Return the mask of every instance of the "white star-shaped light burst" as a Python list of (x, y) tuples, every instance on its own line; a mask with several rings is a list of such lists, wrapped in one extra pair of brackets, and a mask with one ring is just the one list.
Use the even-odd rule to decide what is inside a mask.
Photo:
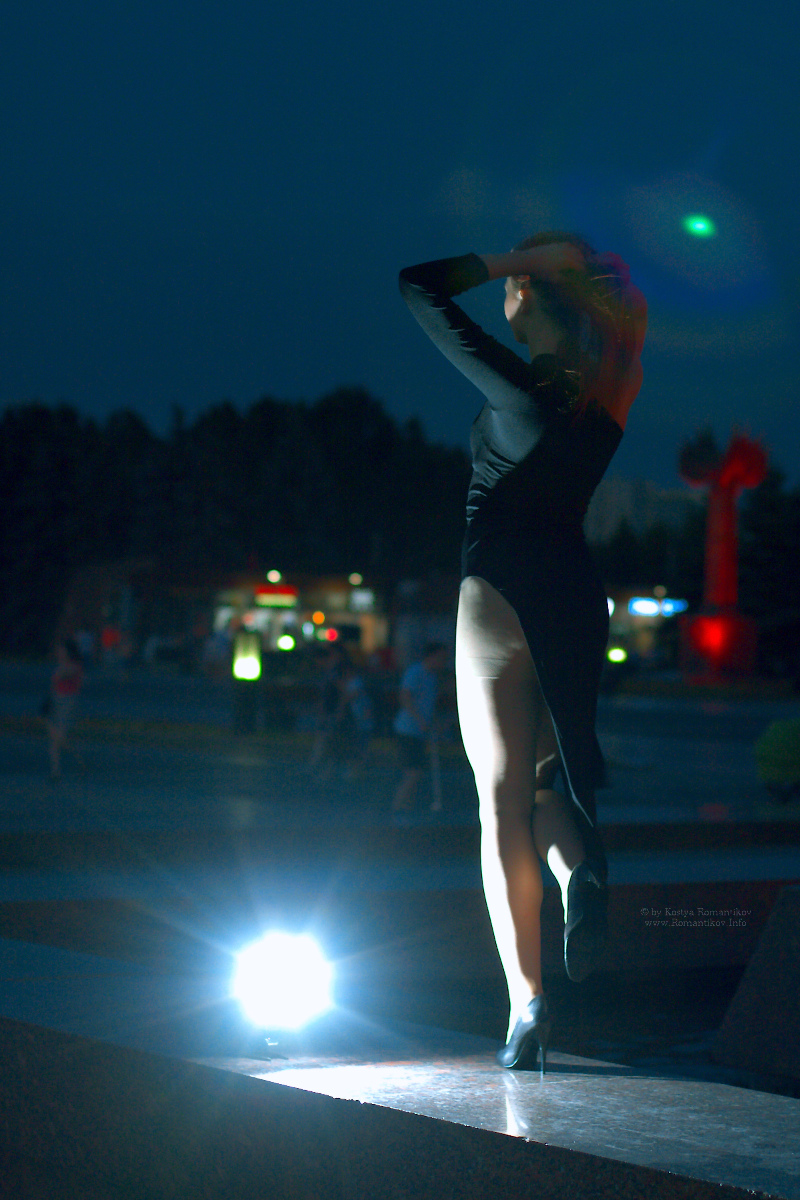
[(232, 985), (232, 995), (239, 1001), (246, 1016), (253, 1024), (266, 1030), (284, 1030), (299, 1029), (332, 1007), (331, 989), (333, 972), (331, 964), (326, 961), (318, 944), (308, 935), (294, 935), (279, 931), (271, 931), (239, 953)]

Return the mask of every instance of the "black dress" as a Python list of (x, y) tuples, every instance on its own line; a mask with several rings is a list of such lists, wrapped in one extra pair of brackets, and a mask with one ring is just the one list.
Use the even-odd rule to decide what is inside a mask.
[(622, 429), (603, 408), (590, 405), (584, 413), (573, 412), (569, 378), (552, 355), (540, 355), (529, 364), (484, 332), (450, 298), (489, 279), (485, 263), (474, 254), (407, 267), (400, 274), (400, 289), (414, 317), (446, 357), (485, 394), (486, 402), (471, 428), (473, 471), (467, 502), (467, 524), (462, 557), (462, 576), (481, 576), (511, 603), (524, 631), (558, 741), (564, 777), (589, 857), (605, 877), (605, 860), (596, 830), (595, 789), (602, 779), (603, 761), (595, 731), (597, 696), (608, 636), (608, 600), (585, 541), (582, 527), (586, 509), (622, 438)]

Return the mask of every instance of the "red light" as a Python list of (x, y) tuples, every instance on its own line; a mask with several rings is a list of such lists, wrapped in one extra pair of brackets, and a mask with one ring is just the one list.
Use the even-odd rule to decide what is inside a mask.
[(339, 634), (337, 630), (330, 627), (326, 632), (326, 639), (332, 642), (338, 640)]
[(704, 616), (697, 618), (693, 626), (693, 639), (698, 650), (701, 654), (713, 660), (721, 660), (724, 656), (733, 631), (730, 622), (724, 617)]
[(753, 620), (735, 612), (722, 612), (714, 614), (700, 614), (688, 618), (683, 627), (691, 651), (716, 670), (752, 671), (755, 666), (757, 643), (757, 627)]

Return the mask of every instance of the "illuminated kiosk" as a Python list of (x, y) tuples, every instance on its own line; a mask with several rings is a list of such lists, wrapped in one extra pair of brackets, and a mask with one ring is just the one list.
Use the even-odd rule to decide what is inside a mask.
[(690, 667), (700, 661), (712, 677), (752, 674), (756, 666), (757, 623), (738, 612), (738, 548), (736, 503), (741, 490), (758, 486), (766, 476), (767, 454), (759, 443), (741, 434), (734, 434), (724, 455), (718, 450), (711, 433), (704, 433), (683, 447), (680, 458), (680, 470), (683, 479), (692, 485), (709, 487), (705, 548), (703, 601), (699, 613), (681, 617), (682, 651), (685, 664)]

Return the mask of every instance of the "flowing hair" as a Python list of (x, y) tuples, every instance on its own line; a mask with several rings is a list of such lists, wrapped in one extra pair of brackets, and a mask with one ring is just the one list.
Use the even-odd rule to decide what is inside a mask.
[(525, 239), (512, 248), (516, 252), (551, 243), (568, 243), (581, 251), (586, 262), (585, 270), (565, 269), (557, 281), (530, 279), (530, 286), (539, 299), (542, 309), (563, 331), (556, 357), (564, 374), (562, 382), (570, 398), (567, 408), (581, 413), (591, 406), (600, 405), (605, 394), (630, 364), (633, 354), (630, 325), (631, 315), (625, 301), (625, 281), (614, 267), (604, 260), (584, 238), (569, 232), (554, 231), (539, 233)]

